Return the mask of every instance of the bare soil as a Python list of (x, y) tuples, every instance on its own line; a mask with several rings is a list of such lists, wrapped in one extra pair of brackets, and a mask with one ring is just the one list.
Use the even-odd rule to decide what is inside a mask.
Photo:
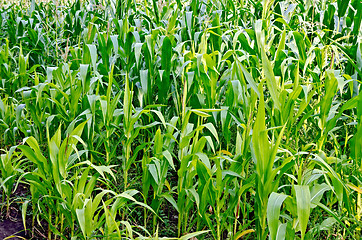
[[(23, 239), (29, 239), (26, 234), (23, 223), (21, 215), (20, 205), (15, 201), (11, 203), (9, 210), (9, 215), (8, 217), (4, 208), (2, 212), (0, 210), (0, 240), (9, 239), (14, 240)], [(27, 185), (20, 183), (11, 197), (13, 200), (16, 196), (22, 198), (28, 194), (29, 190)], [(0, 196), (4, 193), (0, 192)]]
[(22, 221), (21, 219), (13, 219), (11, 220), (7, 219), (3, 221), (0, 221), (0, 240), (8, 239), (15, 240), (26, 239), (26, 237)]

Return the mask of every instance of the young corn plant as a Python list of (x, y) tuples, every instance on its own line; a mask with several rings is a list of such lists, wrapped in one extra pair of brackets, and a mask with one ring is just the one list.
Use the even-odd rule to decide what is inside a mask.
[[(22, 175), (22, 170), (24, 162), (25, 161), (21, 160), (22, 156), (19, 152), (16, 151), (16, 147), (14, 146), (7, 151), (3, 150), (3, 152), (0, 156), (0, 181), (2, 192), (2, 203), (5, 203), (6, 211), (6, 217), (9, 218), (10, 216), (10, 208), (11, 194), (15, 191), (18, 184), (21, 179), (20, 175)], [(3, 205), (0, 211), (3, 212)]]
[[(213, 239), (290, 239), (359, 238), (362, 203), (361, 152), (361, 39), (362, 6), (360, 0), (312, 1), (301, 2), (289, 1), (151, 0), (135, 1), (117, 0), (61, 1), (47, 2), (32, 0), (17, 1), (0, 1), (0, 134), (1, 160), (0, 170), (2, 206), (12, 209), (16, 208), (17, 183), (23, 183), (31, 185), (22, 210), (24, 222), (32, 221), (31, 232), (50, 239), (144, 239), (148, 238)], [(33, 209), (27, 215), (27, 205)]]
[[(69, 185), (65, 184), (69, 177), (69, 168), (73, 166), (75, 161), (84, 151), (79, 153), (76, 147), (78, 142), (84, 143), (80, 136), (86, 123), (85, 121), (73, 129), (68, 129), (66, 137), (62, 142), (61, 125), (51, 139), (49, 135), (49, 127), (47, 131), (48, 135), (48, 154), (49, 158), (45, 157), (42, 153), (39, 145), (35, 138), (31, 137), (24, 139), (24, 145), (18, 146), (26, 158), (36, 166), (34, 172), (26, 175), (26, 181), (30, 184), (30, 188), (32, 196), (33, 216), (33, 225), (35, 217), (39, 214), (48, 222), (48, 238), (52, 239), (54, 234), (54, 239), (58, 235), (62, 234), (67, 226), (75, 226), (71, 221), (65, 224), (65, 220), (70, 220), (65, 217), (64, 211), (67, 211), (61, 204), (72, 191)], [(43, 201), (38, 201), (41, 195)], [(54, 220), (52, 216), (54, 214), (57, 216)], [(72, 229), (71, 236), (74, 230)]]

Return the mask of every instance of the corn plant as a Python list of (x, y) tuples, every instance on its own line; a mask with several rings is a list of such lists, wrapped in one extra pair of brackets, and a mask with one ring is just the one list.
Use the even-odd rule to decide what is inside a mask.
[(19, 208), (17, 184), (27, 184), (30, 190), (22, 198), (22, 216), (26, 229), (36, 237), (55, 239), (176, 239), (288, 239), (359, 238), (362, 203), (361, 146), (361, 106), (362, 52), (361, 41), (362, 3), (358, 0), (309, 1), (161, 0), (92, 0), (52, 1), (24, 0), (20, 2), (0, 0), (0, 146), (1, 150), (0, 177), (1, 213), (11, 219), (10, 209)]
[[(2, 199), (3, 204), (6, 202), (6, 216), (9, 217), (10, 204), (12, 191), (15, 191), (19, 181), (22, 180), (20, 176), (22, 172), (21, 169), (24, 161), (21, 160), (21, 155), (16, 151), (16, 147), (11, 147), (9, 151), (1, 154), (1, 162), (0, 166), (1, 178), (1, 187), (3, 192)], [(14, 189), (15, 182), (17, 184)]]

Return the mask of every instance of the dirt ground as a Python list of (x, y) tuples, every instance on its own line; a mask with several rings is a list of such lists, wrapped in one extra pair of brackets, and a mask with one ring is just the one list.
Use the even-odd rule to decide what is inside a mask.
[[(11, 203), (13, 203), (10, 207), (9, 217), (6, 217), (6, 214), (3, 208), (3, 212), (0, 212), (0, 240), (9, 239), (14, 240), (23, 239), (21, 240), (28, 239), (30, 238), (24, 236), (26, 236), (26, 235), (21, 215), (20, 204), (15, 201)], [(20, 183), (12, 197), (13, 198), (16, 196), (21, 198), (25, 197), (28, 193), (28, 186), (24, 184)], [(0, 197), (2, 194), (2, 192), (0, 192)], [(17, 236), (19, 237), (14, 237)]]
[[(7, 220), (1, 221), (0, 222), (0, 240), (8, 239), (15, 240), (26, 239), (25, 236), (25, 234), (23, 224), (21, 219), (16, 219), (16, 221)], [(17, 236), (19, 237), (14, 237)]]

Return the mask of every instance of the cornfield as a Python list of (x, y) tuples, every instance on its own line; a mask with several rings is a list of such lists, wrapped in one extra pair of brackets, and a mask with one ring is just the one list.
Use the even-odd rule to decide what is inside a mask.
[(0, 220), (20, 218), (23, 224), (25, 239), (232, 239), (360, 239), (362, 235), (362, 81), (362, 1), (358, 0), (188, 0), (144, 0), (0, 1)]

